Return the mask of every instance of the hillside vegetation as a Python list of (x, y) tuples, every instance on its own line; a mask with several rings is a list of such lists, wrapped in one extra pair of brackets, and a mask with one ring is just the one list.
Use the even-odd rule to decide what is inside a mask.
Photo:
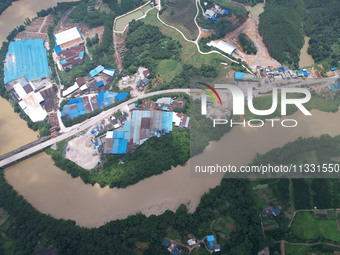
[(300, 51), (304, 43), (304, 34), (310, 37), (308, 53), (311, 54), (315, 61), (320, 62), (325, 60), (331, 65), (337, 65), (339, 58), (339, 43), (338, 39), (339, 29), (339, 15), (337, 15), (340, 9), (340, 2), (336, 0), (326, 0), (321, 2), (317, 0), (268, 0), (264, 12), (260, 16), (260, 20), (259, 29), (265, 43), (268, 48), (270, 54), (281, 63), (285, 63), (297, 68), (299, 59)]
[(238, 37), (241, 44), (244, 52), (248, 54), (252, 54), (256, 55), (257, 51), (256, 47), (254, 43), (246, 34), (242, 33), (240, 33)]

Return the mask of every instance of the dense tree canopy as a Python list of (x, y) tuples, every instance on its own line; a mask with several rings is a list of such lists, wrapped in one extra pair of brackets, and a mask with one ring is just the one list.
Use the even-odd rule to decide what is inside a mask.
[(268, 48), (270, 54), (280, 62), (289, 64), (298, 69), (298, 65), (300, 50), (304, 43), (304, 35), (311, 37), (308, 52), (317, 62), (322, 61), (331, 56), (333, 57), (327, 61), (334, 65), (338, 65), (339, 55), (339, 44), (338, 40), (339, 28), (339, 17), (338, 13), (340, 8), (340, 2), (335, 0), (327, 0), (321, 2), (317, 0), (292, 0), (288, 1), (280, 0), (268, 0), (264, 12), (260, 16), (259, 30), (263, 37), (264, 42)]
[(182, 45), (177, 41), (172, 40), (170, 37), (167, 37), (160, 32), (158, 27), (147, 25), (140, 21), (133, 20), (129, 25), (129, 31), (125, 40), (126, 46), (130, 49), (124, 55), (123, 64), (124, 70), (125, 68), (130, 75), (136, 72), (139, 66), (145, 66), (150, 70), (150, 74), (149, 78), (153, 78), (155, 75), (156, 69), (161, 59), (179, 59), (179, 55), (181, 50)]

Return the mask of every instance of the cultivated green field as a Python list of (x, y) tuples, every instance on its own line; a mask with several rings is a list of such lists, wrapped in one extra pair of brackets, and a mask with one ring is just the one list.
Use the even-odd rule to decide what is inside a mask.
[(171, 59), (165, 59), (160, 62), (157, 68), (157, 74), (160, 74), (164, 81), (166, 82), (170, 82), (176, 75), (180, 74), (181, 68), (182, 68), (182, 64), (179, 62), (175, 60)]
[(332, 219), (329, 219), (325, 217), (315, 216), (313, 212), (300, 212), (296, 214), (295, 218), (291, 227), (293, 234), (302, 239), (311, 240), (320, 240), (320, 239), (332, 241), (340, 243), (340, 233), (338, 229), (336, 220)]
[(196, 14), (196, 9), (195, 0), (168, 0), (166, 4), (166, 8), (160, 17), (167, 23), (177, 28), (183, 32), (186, 37), (190, 40), (195, 40), (197, 37), (199, 32), (194, 22), (194, 18)]
[(286, 255), (290, 255), (305, 254), (307, 255), (310, 250), (310, 247), (306, 246), (304, 246), (290, 245), (286, 244), (285, 247), (285, 249)]

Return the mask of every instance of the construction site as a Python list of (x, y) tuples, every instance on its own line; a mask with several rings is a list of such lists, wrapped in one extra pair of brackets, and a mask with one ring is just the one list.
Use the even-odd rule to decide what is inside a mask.
[[(252, 70), (256, 70), (256, 66), (266, 66), (279, 67), (281, 64), (276, 60), (270, 56), (267, 48), (264, 43), (262, 38), (259, 33), (257, 24), (254, 18), (251, 15), (243, 24), (231, 32), (226, 34), (226, 36), (222, 39), (236, 48), (233, 57), (240, 58), (244, 61), (250, 66)], [(256, 47), (257, 51), (256, 55), (249, 55), (244, 52), (240, 43), (238, 37), (240, 33), (244, 33), (252, 40)]]

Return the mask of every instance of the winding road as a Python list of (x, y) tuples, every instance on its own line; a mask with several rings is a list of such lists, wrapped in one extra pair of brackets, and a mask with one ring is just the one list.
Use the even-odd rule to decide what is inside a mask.
[[(159, 14), (159, 12), (157, 12), (157, 17), (160, 22), (164, 25), (173, 29), (180, 33), (185, 41), (195, 44), (199, 53), (202, 55), (206, 55), (213, 54), (215, 53), (220, 55), (225, 58), (234, 63), (239, 63), (239, 62), (225, 55), (218, 51), (214, 50), (207, 52), (202, 52), (200, 49), (198, 42), (200, 38), (202, 32), (197, 22), (197, 17), (199, 14), (199, 5), (203, 13), (203, 9), (201, 5), (199, 0), (196, 0), (196, 8), (197, 12), (194, 18), (194, 22), (197, 27), (199, 31), (199, 35), (197, 37), (195, 41), (190, 40), (186, 38), (182, 31), (181, 31), (177, 28), (164, 22), (160, 17)], [(242, 64), (242, 67), (246, 69), (249, 73), (253, 74), (253, 73), (249, 68)]]

